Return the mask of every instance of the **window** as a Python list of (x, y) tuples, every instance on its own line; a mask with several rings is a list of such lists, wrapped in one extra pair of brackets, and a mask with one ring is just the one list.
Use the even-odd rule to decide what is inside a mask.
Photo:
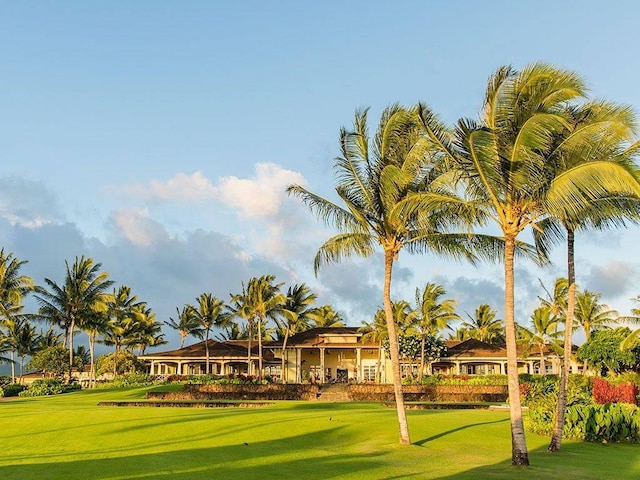
[(365, 365), (363, 367), (363, 380), (366, 382), (374, 382), (376, 379), (376, 367), (375, 365), (371, 366)]

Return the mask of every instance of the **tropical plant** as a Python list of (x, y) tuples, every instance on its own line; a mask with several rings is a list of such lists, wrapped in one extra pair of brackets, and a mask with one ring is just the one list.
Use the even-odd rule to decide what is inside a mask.
[(204, 332), (202, 327), (192, 314), (192, 310), (186, 306), (181, 309), (176, 308), (176, 319), (170, 317), (169, 320), (164, 322), (165, 324), (179, 333), (181, 339), (180, 346), (181, 350), (184, 346), (185, 340), (189, 335), (202, 339)]
[[(108, 318), (108, 322), (104, 327), (100, 326), (103, 344), (114, 347), (114, 353), (113, 376), (117, 376), (118, 372), (116, 360), (122, 347), (126, 345), (135, 334), (139, 326), (140, 308), (144, 307), (144, 302), (139, 301), (137, 296), (132, 294), (130, 286), (123, 285), (113, 289), (112, 295), (108, 298), (106, 314)], [(100, 319), (94, 317), (91, 320), (100, 324)]]
[(626, 327), (620, 327), (613, 329), (608, 328), (600, 330), (593, 331), (588, 340), (578, 348), (577, 356), (579, 360), (586, 362), (599, 373), (604, 374), (609, 371), (617, 374), (627, 369), (631, 369), (637, 367), (640, 362), (640, 347), (625, 350), (620, 348), (621, 343), (629, 336), (630, 329)]
[(24, 377), (24, 372), (25, 360), (27, 356), (30, 356), (36, 353), (39, 341), (39, 335), (34, 325), (25, 320), (19, 320), (15, 334), (15, 341), (16, 353), (20, 361), (20, 377)]
[(317, 296), (306, 284), (302, 283), (288, 288), (286, 298), (282, 310), (282, 319), (276, 319), (276, 321), (284, 332), (281, 363), (282, 382), (286, 383), (287, 370), (285, 367), (285, 354), (289, 336), (308, 329), (310, 324), (310, 315), (314, 309), (310, 306), (315, 303)]
[(73, 364), (73, 337), (77, 325), (97, 314), (106, 312), (108, 308), (107, 302), (112, 298), (106, 291), (114, 282), (108, 279), (108, 272), (100, 272), (101, 263), (94, 263), (92, 258), (76, 257), (72, 266), (65, 260), (66, 274), (64, 284), (60, 285), (51, 279), (45, 278), (48, 289), (40, 287), (36, 289), (39, 308), (38, 317), (47, 320), (54, 325), (61, 326), (65, 332), (68, 339), (69, 359), (69, 381)]
[(412, 316), (412, 328), (416, 330), (421, 339), (421, 351), (420, 356), (421, 362), (417, 381), (421, 383), (424, 372), (427, 342), (428, 338), (436, 338), (442, 330), (450, 329), (450, 323), (460, 319), (456, 312), (456, 301), (452, 299), (441, 299), (446, 293), (444, 286), (431, 283), (427, 283), (422, 291), (417, 287), (415, 294), (416, 307)]
[[(574, 72), (566, 71), (539, 62), (518, 71), (503, 66), (490, 78), (480, 121), (461, 120), (452, 139), (427, 107), (421, 109), (421, 116), (431, 139), (439, 145), (451, 168), (459, 177), (458, 188), (493, 220), (500, 229), (505, 243), (504, 257), (505, 277), (505, 320), (508, 361), (510, 410), (513, 443), (512, 464), (528, 464), (528, 455), (523, 427), (518, 385), (514, 301), (514, 256), (517, 238), (528, 227), (540, 228), (539, 223), (548, 218), (559, 218), (561, 212), (572, 212), (578, 214), (621, 184), (629, 184), (615, 175), (608, 176), (611, 170), (608, 165), (585, 164), (566, 169), (559, 168), (549, 159), (556, 146), (555, 140), (567, 130), (569, 123), (567, 105), (583, 96), (586, 89), (583, 81)], [(539, 248), (540, 259), (544, 259), (545, 249)]]
[(232, 295), (230, 310), (237, 316), (246, 319), (249, 327), (248, 355), (247, 362), (248, 374), (251, 374), (251, 353), (252, 337), (255, 325), (257, 330), (258, 344), (258, 377), (261, 381), (263, 374), (263, 355), (262, 348), (263, 326), (268, 319), (276, 319), (281, 313), (287, 298), (280, 291), (282, 283), (274, 284), (275, 275), (262, 275), (264, 276), (251, 278), (246, 286), (242, 285), (242, 294)]
[(524, 356), (528, 356), (533, 348), (537, 348), (540, 358), (540, 375), (546, 375), (546, 368), (545, 351), (550, 346), (558, 351), (559, 347), (558, 342), (559, 333), (557, 329), (558, 319), (553, 316), (551, 308), (544, 306), (536, 308), (531, 317), (532, 328), (528, 328), (523, 326), (518, 325), (519, 342), (525, 345)]
[(227, 326), (229, 322), (229, 316), (225, 309), (226, 309), (225, 303), (210, 293), (203, 293), (196, 298), (196, 305), (186, 305), (191, 312), (190, 314), (204, 332), (204, 337), (206, 360), (206, 374), (210, 374), (209, 334), (211, 330), (214, 326), (220, 328)]
[(367, 126), (367, 110), (356, 111), (353, 130), (341, 129), (340, 136), (341, 157), (336, 158), (334, 169), (337, 181), (336, 191), (344, 207), (311, 192), (299, 185), (291, 185), (287, 191), (300, 199), (327, 224), (332, 224), (340, 233), (328, 239), (319, 249), (315, 257), (314, 266), (316, 273), (323, 265), (354, 256), (371, 256), (379, 245), (384, 253), (384, 271), (383, 302), (390, 340), (394, 390), (402, 444), (410, 444), (403, 399), (396, 327), (394, 323), (390, 293), (393, 265), (403, 247), (411, 253), (419, 253), (429, 250), (459, 258), (469, 256), (469, 246), (479, 238), (472, 235), (458, 236), (445, 232), (445, 226), (462, 223), (473, 209), (461, 210), (462, 204), (455, 209), (428, 210), (424, 191), (431, 187), (439, 172), (433, 165), (434, 158), (429, 155), (431, 145), (425, 138), (418, 124), (415, 110), (393, 105), (384, 110), (375, 135), (370, 139)]
[(323, 305), (314, 309), (308, 315), (316, 328), (325, 327), (344, 327), (345, 325), (344, 318), (340, 313), (335, 311), (331, 305)]
[(503, 343), (505, 338), (503, 323), (502, 319), (496, 319), (497, 310), (492, 309), (488, 304), (483, 303), (476, 308), (473, 316), (466, 312), (468, 319), (461, 324), (460, 329), (462, 340), (473, 339), (488, 343)]

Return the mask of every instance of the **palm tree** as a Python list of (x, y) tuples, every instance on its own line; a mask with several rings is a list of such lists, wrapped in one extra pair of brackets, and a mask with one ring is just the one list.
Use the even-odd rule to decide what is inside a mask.
[(275, 320), (279, 323), (281, 322), (284, 330), (285, 330), (283, 342), (281, 361), (282, 382), (286, 383), (285, 354), (289, 336), (309, 328), (310, 320), (310, 315), (313, 309), (309, 306), (316, 302), (317, 296), (306, 284), (302, 283), (288, 288), (284, 305), (282, 307), (282, 312), (283, 320)]
[(388, 339), (388, 333), (385, 313), (383, 309), (379, 309), (376, 313), (372, 322), (363, 321), (359, 330), (363, 335), (362, 342), (371, 341), (378, 343), (378, 354), (376, 366), (376, 383), (380, 383), (382, 380), (382, 375), (381, 368), (383, 352), (383, 345)]
[(497, 311), (492, 309), (488, 304), (484, 303), (476, 308), (473, 316), (466, 312), (468, 320), (461, 324), (461, 329), (463, 339), (474, 339), (489, 343), (500, 343), (504, 342), (505, 337), (502, 319), (495, 319)]
[(600, 302), (601, 294), (592, 292), (586, 290), (576, 295), (576, 307), (575, 318), (585, 334), (586, 343), (590, 340), (593, 331), (605, 328), (609, 328), (611, 324), (616, 323), (617, 311), (609, 309), (607, 305)]
[(176, 319), (170, 317), (168, 321), (163, 322), (168, 326), (178, 332), (181, 338), (180, 349), (183, 349), (186, 338), (191, 335), (201, 339), (204, 333), (200, 324), (192, 314), (192, 310), (186, 306), (181, 309), (177, 308), (176, 309), (177, 314)]
[(50, 289), (38, 288), (36, 298), (40, 307), (38, 317), (48, 320), (54, 324), (61, 324), (67, 334), (69, 353), (69, 381), (73, 364), (73, 338), (77, 324), (97, 313), (104, 313), (107, 309), (107, 303), (111, 297), (106, 291), (114, 282), (108, 279), (108, 272), (100, 272), (101, 263), (94, 263), (92, 258), (77, 257), (71, 267), (65, 260), (66, 272), (64, 284), (60, 285), (45, 277), (45, 282)]
[(460, 319), (456, 312), (456, 301), (452, 299), (441, 299), (446, 293), (443, 286), (432, 283), (427, 283), (422, 291), (417, 287), (415, 294), (416, 307), (412, 320), (412, 326), (418, 333), (421, 339), (421, 362), (417, 381), (421, 382), (424, 373), (425, 361), (425, 351), (426, 341), (428, 337), (434, 338), (438, 336), (439, 332), (450, 327), (450, 323)]
[(430, 249), (441, 254), (449, 254), (458, 258), (469, 257), (469, 246), (478, 238), (470, 235), (460, 236), (445, 233), (444, 228), (455, 221), (462, 223), (470, 209), (462, 211), (463, 204), (459, 204), (454, 218), (452, 209), (437, 211), (423, 208), (428, 197), (423, 193), (432, 183), (439, 171), (433, 168), (432, 157), (428, 156), (431, 147), (418, 125), (415, 111), (393, 105), (384, 110), (375, 136), (370, 140), (367, 127), (367, 110), (356, 112), (352, 132), (342, 128), (340, 134), (341, 156), (336, 159), (334, 170), (338, 182), (336, 191), (344, 207), (313, 193), (298, 185), (288, 187), (289, 194), (297, 196), (326, 223), (334, 225), (340, 233), (328, 239), (318, 250), (314, 263), (316, 274), (323, 265), (354, 256), (371, 256), (379, 245), (384, 253), (384, 272), (383, 303), (388, 326), (395, 398), (400, 430), (400, 443), (409, 445), (410, 439), (403, 399), (396, 327), (394, 323), (390, 293), (393, 265), (403, 247), (411, 253), (420, 253)]
[[(640, 295), (639, 295), (631, 299), (634, 302), (639, 305), (639, 307), (631, 308), (631, 316), (622, 316), (618, 317), (618, 322), (628, 322), (637, 324), (640, 323)], [(624, 340), (621, 344), (621, 349), (626, 350), (634, 348), (638, 344), (638, 340), (640, 337), (640, 328), (639, 328), (632, 331)]]
[(89, 387), (91, 388), (95, 387), (96, 381), (95, 358), (95, 345), (99, 336), (108, 333), (112, 325), (108, 313), (100, 312), (86, 318), (82, 323), (82, 330), (87, 334), (89, 345), (89, 360), (88, 362), (90, 366), (89, 379)]
[(114, 346), (113, 367), (113, 377), (117, 376), (118, 355), (121, 349), (132, 336), (138, 327), (139, 317), (137, 309), (144, 305), (144, 302), (138, 301), (137, 295), (133, 295), (129, 286), (123, 285), (113, 289), (113, 293), (108, 297), (107, 308), (108, 324), (102, 332), (104, 345)]
[(275, 279), (275, 275), (262, 275), (264, 276), (251, 278), (245, 288), (244, 283), (242, 294), (232, 296), (232, 303), (231, 310), (233, 314), (247, 320), (249, 328), (248, 357), (247, 364), (248, 370), (250, 373), (251, 363), (251, 349), (253, 329), (253, 325), (256, 325), (258, 336), (258, 377), (261, 379), (263, 375), (263, 357), (262, 350), (263, 322), (270, 318), (275, 320), (282, 311), (283, 306), (286, 301), (286, 297), (280, 291), (280, 287), (284, 284), (274, 284)]
[(28, 261), (21, 261), (14, 257), (12, 253), (5, 253), (4, 247), (0, 251), (0, 318), (7, 318), (8, 311), (13, 306), (21, 306), (23, 297), (34, 288), (33, 280), (29, 276), (19, 274), (20, 268)]
[[(519, 72), (503, 66), (490, 78), (480, 121), (460, 120), (453, 139), (429, 109), (422, 106), (420, 115), (431, 140), (439, 146), (445, 160), (459, 180), (458, 188), (500, 228), (505, 245), (503, 258), (505, 273), (505, 319), (509, 383), (509, 396), (512, 436), (512, 463), (518, 465), (529, 464), (523, 425), (518, 383), (514, 304), (514, 256), (518, 237), (527, 227), (541, 228), (537, 225), (546, 218), (558, 218), (560, 212), (581, 212), (595, 201), (621, 186), (627, 191), (628, 179), (608, 175), (611, 171), (608, 165), (594, 163), (561, 170), (549, 159), (555, 145), (555, 139), (567, 130), (569, 123), (567, 104), (583, 96), (585, 91), (584, 83), (575, 73), (558, 69), (549, 65), (538, 63), (526, 67)], [(539, 258), (544, 259), (544, 248)]]
[(35, 327), (29, 322), (25, 320), (19, 320), (16, 326), (15, 343), (16, 352), (20, 360), (20, 377), (23, 378), (24, 374), (24, 365), (26, 357), (34, 354), (37, 349), (39, 341), (39, 336)]
[(210, 293), (202, 293), (196, 300), (196, 305), (186, 305), (191, 312), (190, 314), (202, 329), (205, 334), (206, 374), (210, 374), (209, 334), (211, 330), (214, 326), (220, 328), (227, 326), (229, 321), (229, 316), (225, 309), (225, 303)]
[(343, 317), (340, 313), (335, 311), (331, 305), (323, 305), (314, 309), (308, 315), (316, 328), (323, 327), (344, 327), (345, 325)]
[(558, 346), (558, 339), (559, 333), (557, 329), (558, 319), (554, 317), (551, 308), (544, 306), (536, 308), (531, 316), (532, 328), (527, 328), (522, 326), (518, 326), (519, 334), (521, 343), (527, 346), (523, 355), (528, 355), (532, 348), (537, 348), (540, 356), (540, 375), (546, 375), (545, 350), (548, 345)]

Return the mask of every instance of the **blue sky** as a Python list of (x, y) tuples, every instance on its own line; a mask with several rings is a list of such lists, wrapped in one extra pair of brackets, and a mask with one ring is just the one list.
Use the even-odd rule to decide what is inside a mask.
[[(205, 290), (225, 299), (252, 276), (273, 273), (285, 283), (306, 282), (318, 290), (322, 303), (331, 303), (357, 326), (380, 306), (380, 257), (327, 268), (315, 279), (311, 267), (315, 250), (330, 233), (283, 190), (289, 183), (302, 183), (317, 193), (332, 195), (332, 169), (340, 126), (350, 125), (355, 109), (369, 106), (372, 126), (386, 104), (425, 101), (447, 121), (477, 116), (488, 76), (504, 63), (517, 67), (543, 60), (582, 74), (594, 95), (640, 108), (638, 49), (640, 42), (636, 2), (496, 2), (258, 1), (0, 2), (0, 243), (28, 263), (24, 270), (37, 281), (62, 279), (65, 261), (84, 254), (98, 260), (117, 282), (127, 284), (164, 320)], [(610, 306), (628, 314), (630, 298), (639, 294), (638, 228), (623, 231), (578, 235), (578, 281), (581, 286), (598, 292)], [(486, 301), (501, 311), (502, 277), (500, 265), (473, 267), (426, 256), (417, 258), (403, 254), (396, 270), (394, 297), (412, 299), (416, 287), (438, 280), (458, 302), (461, 314)], [(524, 323), (541, 293), (538, 278), (548, 283), (563, 273), (563, 249), (557, 249), (553, 265), (542, 270), (524, 262), (518, 266), (518, 317)], [(178, 337), (167, 331), (174, 346)]]

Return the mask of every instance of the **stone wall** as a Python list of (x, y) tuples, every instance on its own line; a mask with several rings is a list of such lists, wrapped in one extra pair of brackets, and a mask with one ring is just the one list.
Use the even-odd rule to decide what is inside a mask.
[(175, 400), (316, 400), (318, 393), (318, 386), (309, 384), (268, 384), (264, 385), (244, 384), (187, 384), (181, 392), (148, 392), (147, 398), (152, 399)]

